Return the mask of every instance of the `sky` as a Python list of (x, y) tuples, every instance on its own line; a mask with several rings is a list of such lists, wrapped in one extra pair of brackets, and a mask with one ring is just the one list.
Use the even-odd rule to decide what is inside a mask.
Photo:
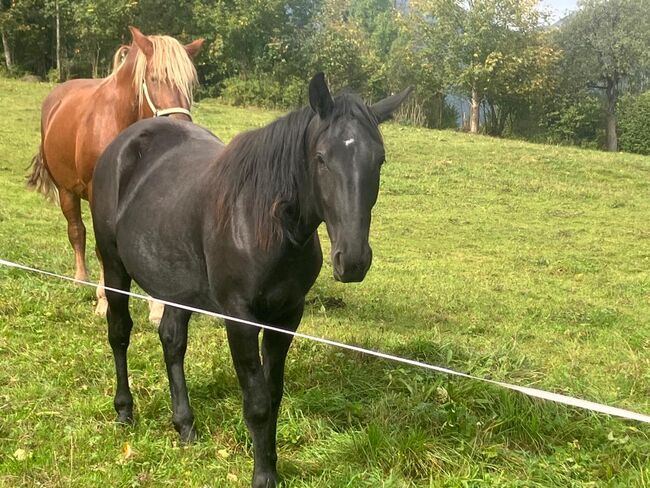
[(551, 10), (552, 14), (551, 21), (554, 22), (558, 20), (563, 17), (569, 11), (576, 10), (576, 0), (542, 0), (542, 6)]

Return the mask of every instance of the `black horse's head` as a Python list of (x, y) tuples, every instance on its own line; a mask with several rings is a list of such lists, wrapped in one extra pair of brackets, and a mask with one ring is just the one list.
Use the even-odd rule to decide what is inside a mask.
[(411, 88), (368, 107), (358, 96), (348, 93), (332, 98), (322, 73), (317, 73), (310, 82), (309, 95), (311, 107), (318, 114), (312, 119), (307, 132), (307, 152), (314, 195), (319, 217), (325, 222), (332, 245), (331, 254), (335, 279), (342, 282), (362, 282), (371, 264), (372, 252), (368, 242), (372, 208), (376, 201), (379, 188), (380, 170), (385, 158), (384, 145), (378, 125), (389, 118), (410, 93)]

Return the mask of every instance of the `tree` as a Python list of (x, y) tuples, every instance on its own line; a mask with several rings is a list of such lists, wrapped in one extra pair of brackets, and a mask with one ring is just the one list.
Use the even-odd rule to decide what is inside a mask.
[(555, 92), (559, 81), (556, 75), (560, 52), (553, 47), (545, 32), (533, 30), (527, 33), (517, 32), (511, 38), (512, 44), (506, 52), (498, 51), (494, 52), (486, 59), (485, 68), (489, 74), (483, 95), (485, 109), (485, 127), (488, 134), (499, 136), (503, 134), (507, 124), (512, 128), (515, 124), (518, 116), (524, 118), (529, 117), (534, 108), (539, 106), (542, 99)]
[[(72, 69), (80, 70), (94, 77), (105, 75), (110, 71), (112, 58), (115, 51), (121, 43), (130, 43), (131, 39), (128, 33), (127, 27), (130, 23), (141, 27), (135, 20), (134, 10), (138, 5), (137, 0), (75, 0), (73, 8), (73, 17), (72, 21), (75, 26), (75, 39), (72, 38), (74, 57), (69, 60)], [(143, 31), (148, 34), (153, 33), (144, 26)], [(91, 69), (88, 73), (88, 65)]]
[(566, 65), (579, 76), (586, 87), (603, 92), (606, 100), (606, 146), (609, 151), (618, 150), (617, 129), (617, 105), (620, 95), (642, 79), (647, 76), (650, 65), (650, 0), (584, 0), (580, 5), (580, 9), (562, 25), (560, 35), (560, 41), (566, 57)]
[(44, 0), (0, 0), (2, 7), (0, 11), (0, 27), (3, 39), (3, 46), (9, 54), (11, 64), (13, 69), (19, 68), (35, 73), (44, 74), (51, 65), (54, 27), (44, 9)]
[(647, 127), (650, 127), (650, 90), (637, 96), (626, 96), (622, 98), (620, 106), (620, 115), (619, 120), (620, 132), (620, 144), (622, 150), (642, 154), (650, 155), (650, 132)]
[(9, 10), (11, 6), (11, 0), (0, 0), (0, 36), (2, 39), (4, 58), (7, 69), (11, 71), (13, 67), (11, 50), (8, 33), (10, 21), (10, 15)]
[(306, 47), (310, 60), (310, 67), (312, 71), (323, 71), (327, 74), (330, 85), (334, 91), (349, 87), (357, 91), (365, 91), (373, 75), (379, 71), (379, 58), (372, 48), (367, 33), (363, 28), (362, 19), (354, 15), (352, 0), (325, 0), (322, 6), (322, 10), (313, 18), (312, 34), (307, 43)]
[(548, 50), (537, 51), (541, 16), (537, 8), (538, 0), (414, 0), (410, 3), (409, 24), (411, 29), (419, 34), (419, 45), (414, 46), (419, 52), (430, 51), (429, 58), (437, 60), (436, 67), (445, 73), (447, 87), (460, 91), (471, 99), (470, 132), (479, 132), (481, 102), (491, 99), (493, 108), (502, 108), (515, 87), (526, 86), (522, 91), (530, 91), (539, 78), (539, 68), (547, 64), (552, 53)]

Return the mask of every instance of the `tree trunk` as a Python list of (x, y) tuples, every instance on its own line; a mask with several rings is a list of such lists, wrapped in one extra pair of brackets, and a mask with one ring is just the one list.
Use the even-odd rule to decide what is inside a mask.
[(94, 78), (98, 78), (99, 76), (99, 65), (100, 49), (98, 46), (97, 49), (95, 53), (94, 60), (92, 63), (92, 77)]
[(58, 76), (59, 81), (63, 81), (62, 71), (61, 64), (61, 48), (60, 43), (61, 45), (60, 32), (60, 21), (59, 4), (58, 0), (55, 2), (56, 16), (56, 65)]
[(488, 110), (484, 110), (485, 117), (484, 124), (484, 128), (489, 135), (493, 136), (497, 135), (498, 117), (497, 109), (493, 102), (488, 99), (486, 103)]
[(618, 96), (617, 81), (616, 79), (608, 78), (606, 88), (607, 101), (606, 134), (606, 142), (608, 151), (616, 152), (618, 150), (617, 133), (617, 123), (616, 108)]
[(502, 108), (499, 111), (497, 134), (500, 138), (503, 134), (505, 130), (507, 120), (509, 116), (509, 112)]
[(13, 68), (13, 64), (12, 60), (11, 53), (8, 36), (3, 29), (0, 33), (1, 34), (4, 53), (6, 66), (9, 71)]
[(477, 134), (479, 130), (480, 116), (480, 105), (481, 101), (479, 93), (475, 85), (472, 89), (471, 107), (470, 116), (470, 133)]

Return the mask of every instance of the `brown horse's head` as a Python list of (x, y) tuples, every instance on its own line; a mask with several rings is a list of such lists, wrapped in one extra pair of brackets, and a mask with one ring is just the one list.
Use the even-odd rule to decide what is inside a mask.
[(204, 41), (203, 39), (198, 39), (187, 45), (183, 45), (174, 38), (167, 36), (147, 36), (135, 27), (129, 27), (133, 39), (123, 63), (116, 70), (120, 70), (127, 64), (132, 65), (133, 83), (136, 90), (139, 109), (141, 118), (156, 116), (167, 115), (175, 117), (191, 119), (189, 112), (193, 99), (193, 89), (197, 83), (197, 74), (192, 59), (199, 51)]

